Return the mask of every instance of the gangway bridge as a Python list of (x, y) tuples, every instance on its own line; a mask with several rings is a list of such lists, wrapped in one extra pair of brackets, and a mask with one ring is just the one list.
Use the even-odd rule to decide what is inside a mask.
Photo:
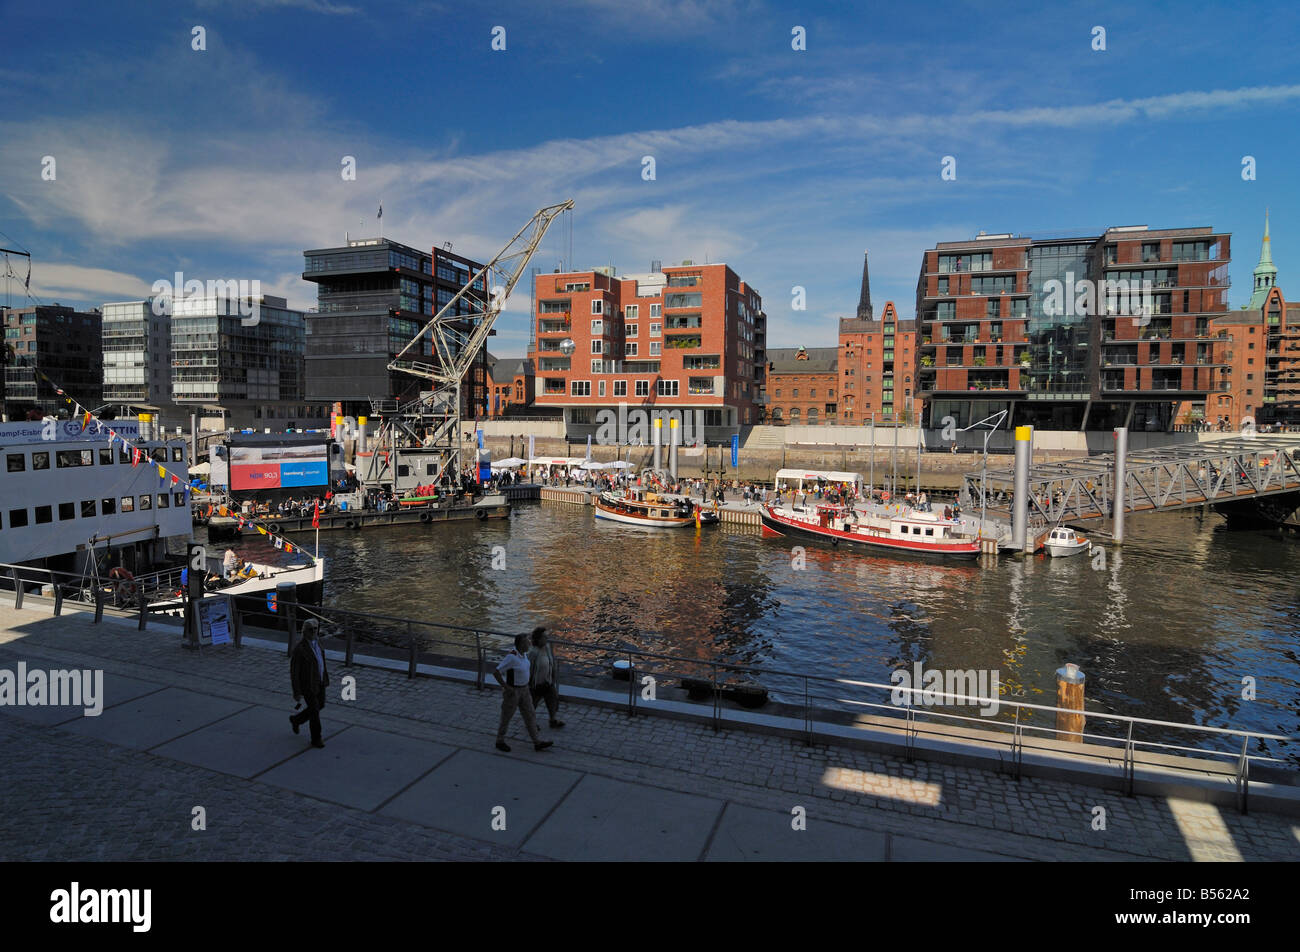
[[(1023, 538), (1026, 548), (1037, 548), (1049, 528), (1064, 524), (1081, 524), (1096, 532), (1098, 520), (1112, 519), (1111, 538), (1122, 543), (1124, 515), (1131, 513), (1166, 512), (1211, 506), (1235, 526), (1278, 526), (1300, 506), (1300, 434), (1249, 434), (1198, 443), (1127, 452), (1127, 431), (1116, 430), (1116, 452), (1062, 461), (1030, 463), (1032, 452), (1019, 453), (1024, 427), (1017, 429), (1017, 466), (964, 474), (962, 491), (967, 509), (982, 510), (990, 523), (1013, 527), (1006, 537), (1011, 548), (1023, 548), (1010, 540)], [(1016, 535), (1017, 492), (1025, 494), (1025, 536)]]

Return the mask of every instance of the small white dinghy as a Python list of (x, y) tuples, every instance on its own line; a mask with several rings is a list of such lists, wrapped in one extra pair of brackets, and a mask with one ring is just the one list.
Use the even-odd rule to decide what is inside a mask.
[(1091, 542), (1085, 537), (1067, 527), (1057, 527), (1052, 529), (1045, 543), (1045, 547), (1048, 554), (1053, 557), (1067, 557), (1089, 552), (1091, 548)]

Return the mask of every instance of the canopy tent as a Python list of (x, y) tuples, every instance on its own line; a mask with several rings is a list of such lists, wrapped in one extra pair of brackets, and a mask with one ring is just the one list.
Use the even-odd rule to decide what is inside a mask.
[(605, 469), (615, 469), (620, 470), (633, 468), (633, 464), (629, 462), (617, 460), (603, 465)]
[(609, 464), (593, 460), (587, 460), (582, 463), (580, 468), (587, 470), (601, 470), (609, 468)]
[(579, 466), (587, 461), (585, 457), (549, 457), (545, 458), (535, 458), (527, 461), (528, 465), (533, 466)]
[(796, 490), (803, 491), (805, 481), (809, 483), (845, 483), (852, 484), (860, 492), (863, 479), (861, 473), (834, 471), (822, 471), (798, 469), (779, 469), (775, 475), (776, 482), (795, 486)]
[(212, 465), (208, 462), (200, 462), (187, 468), (191, 476), (206, 476), (210, 474)]
[(491, 462), (491, 468), (496, 469), (504, 469), (515, 468), (527, 465), (528, 461), (524, 459), (516, 457), (511, 457)]

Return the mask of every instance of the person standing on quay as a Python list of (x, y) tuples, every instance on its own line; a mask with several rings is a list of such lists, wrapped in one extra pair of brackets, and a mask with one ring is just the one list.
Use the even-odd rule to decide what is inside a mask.
[(318, 638), (318, 621), (310, 619), (303, 624), (302, 637), (294, 649), (291, 659), (291, 684), (296, 706), (306, 705), (303, 711), (289, 716), (293, 732), (297, 735), (303, 722), (310, 720), (311, 747), (324, 748), (319, 712), (325, 703), (325, 691), (329, 683), (326, 663)]
[(558, 703), (558, 672), (553, 650), (544, 627), (536, 627), (531, 634), (532, 646), (527, 655), (530, 666), (530, 692), (535, 711), (540, 700), (544, 699), (549, 716), (549, 726), (553, 729), (563, 728), (564, 722), (557, 719)]
[(499, 727), (495, 747), (507, 753), (512, 749), (505, 742), (506, 732), (516, 709), (520, 710), (528, 733), (538, 752), (553, 746), (553, 741), (541, 741), (537, 726), (532, 698), (529, 689), (531, 667), (527, 654), (530, 644), (529, 636), (522, 634), (516, 637), (514, 649), (505, 656), (493, 670), (493, 676), (502, 688), (503, 694)]

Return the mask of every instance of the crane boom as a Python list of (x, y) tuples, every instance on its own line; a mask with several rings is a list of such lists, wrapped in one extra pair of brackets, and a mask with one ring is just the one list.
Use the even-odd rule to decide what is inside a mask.
[[(454, 297), (444, 305), (389, 364), (389, 370), (407, 373), (443, 384), (457, 384), (462, 380), (485, 343), (496, 319), (553, 221), (558, 215), (574, 208), (572, 199), (541, 209), (526, 223), (497, 255), (466, 283)], [(407, 359), (406, 355), (419, 346), (431, 330), (433, 334), (434, 353), (438, 361), (433, 364)], [(459, 302), (467, 298), (482, 307), (467, 313), (460, 312)], [(457, 326), (470, 321), (474, 327), (467, 338)], [(470, 296), (476, 284), (487, 293), (480, 299)]]

